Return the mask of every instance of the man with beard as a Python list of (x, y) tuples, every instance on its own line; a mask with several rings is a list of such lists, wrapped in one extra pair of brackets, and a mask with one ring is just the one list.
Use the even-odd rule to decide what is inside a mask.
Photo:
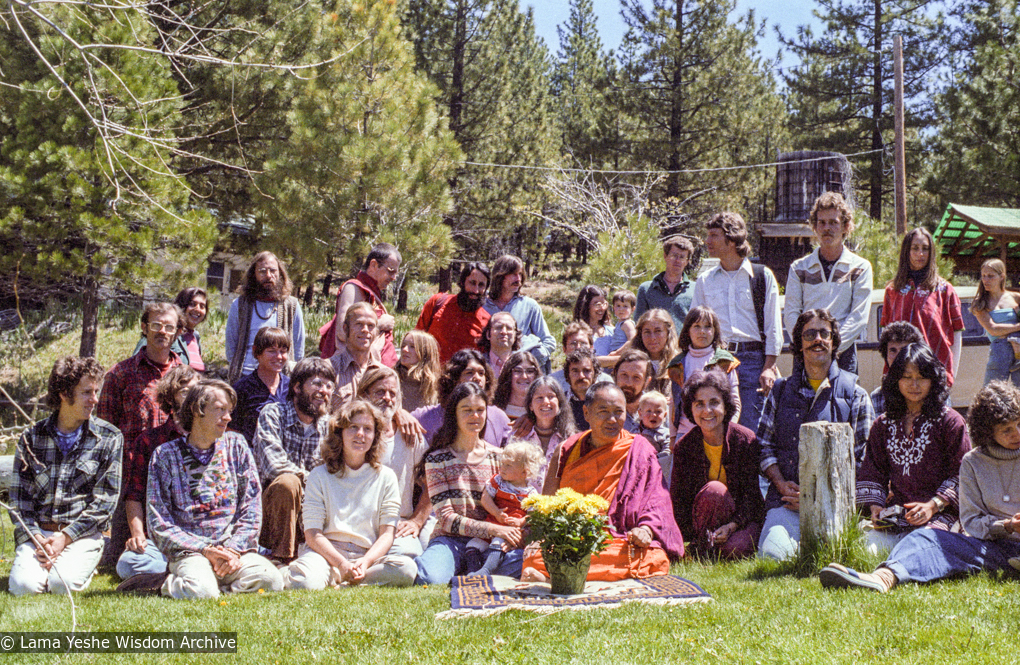
[(345, 282), (341, 287), (337, 297), (335, 318), (319, 332), (324, 336), (320, 343), (320, 350), (323, 357), (329, 357), (346, 345), (346, 333), (340, 323), (344, 321), (349, 307), (358, 302), (368, 302), (377, 315), (379, 336), (372, 351), (386, 366), (393, 367), (399, 358), (393, 340), (394, 317), (388, 313), (384, 303), (386, 289), (397, 277), (402, 258), (396, 247), (388, 243), (380, 243), (372, 247), (365, 260), (363, 268), (355, 277)]
[(264, 327), (278, 327), (286, 331), (290, 337), (293, 361), (298, 361), (303, 358), (305, 333), (302, 312), (298, 300), (290, 295), (292, 286), (284, 266), (272, 252), (264, 251), (257, 255), (247, 270), (241, 294), (231, 305), (225, 332), (225, 346), (226, 356), (230, 363), (228, 382), (232, 384), (243, 376), (255, 370), (258, 364), (252, 353), (252, 348), (257, 331)]
[(638, 432), (641, 424), (637, 413), (641, 396), (647, 390), (653, 375), (653, 369), (652, 362), (647, 354), (638, 350), (630, 350), (621, 355), (613, 370), (613, 379), (626, 398), (626, 417), (624, 425), (625, 430), (632, 433)]
[(865, 334), (868, 321), (873, 280), (871, 263), (845, 248), (845, 240), (852, 233), (854, 226), (851, 209), (840, 193), (826, 192), (817, 198), (810, 213), (809, 220), (819, 246), (813, 253), (799, 259), (791, 265), (787, 280), (783, 313), (784, 325), (790, 334), (802, 310), (811, 309), (826, 309), (840, 324), (840, 347), (836, 350), (840, 368), (857, 374), (856, 342)]
[(357, 390), (358, 382), (368, 367), (378, 365), (378, 360), (372, 357), (372, 347), (377, 338), (377, 316), (372, 306), (365, 301), (353, 305), (346, 310), (342, 326), (347, 344), (338, 348), (335, 354), (329, 359), (335, 373), (335, 390), (329, 408), (332, 413), (338, 413), (342, 407), (354, 399)]
[(431, 515), (432, 506), (428, 493), (423, 484), (417, 485), (420, 489), (419, 496), (415, 505), (416, 483), (415, 469), (424, 456), (428, 446), (423, 436), (418, 435), (408, 441), (394, 425), (394, 417), (401, 406), (401, 398), (399, 376), (392, 368), (376, 366), (367, 370), (359, 383), (357, 397), (368, 401), (381, 411), (386, 428), (383, 432), (378, 461), (393, 470), (397, 477), (400, 499), (399, 521), (396, 527), (395, 540), (388, 553), (414, 557), (422, 554), (430, 539), (437, 519)]
[(512, 353), (520, 349), (521, 332), (514, 318), (508, 312), (496, 312), (491, 317), (483, 331), (478, 347), (485, 354), (493, 370), (493, 374), (498, 378), (504, 365)]
[(459, 280), (460, 292), (455, 296), (450, 294), (440, 293), (433, 296), (425, 303), (416, 325), (417, 329), (430, 333), (436, 338), (440, 351), (440, 361), (445, 364), (459, 349), (475, 349), (491, 316), (482, 307), (490, 275), (488, 267), (482, 262), (468, 262), (462, 267)]
[(589, 424), (585, 417), (583, 408), (586, 393), (588, 389), (595, 381), (596, 372), (602, 374), (598, 367), (597, 359), (591, 347), (587, 346), (578, 348), (568, 353), (565, 363), (564, 372), (568, 385), (567, 395), (577, 431), (585, 431), (589, 429)]
[(791, 345), (795, 359), (803, 369), (777, 381), (767, 397), (757, 433), (761, 449), (761, 472), (771, 482), (766, 495), (767, 512), (758, 547), (758, 556), (782, 560), (796, 556), (800, 538), (799, 501), (799, 445), (800, 427), (803, 423), (819, 421), (850, 424), (854, 431), (856, 465), (862, 461), (874, 413), (867, 391), (857, 384), (856, 375), (841, 369), (835, 361), (840, 342), (839, 324), (825, 309), (812, 309), (801, 314), (794, 327)]
[(302, 542), (301, 513), (305, 481), (309, 472), (321, 462), (319, 448), (328, 433), (327, 405), (334, 390), (334, 371), (329, 361), (319, 358), (309, 358), (298, 362), (292, 373), (286, 402), (267, 404), (260, 415), (252, 447), (263, 489), (262, 498), (263, 517), (259, 544), (270, 550), (270, 557), (279, 562), (289, 562), (297, 556), (298, 545)]

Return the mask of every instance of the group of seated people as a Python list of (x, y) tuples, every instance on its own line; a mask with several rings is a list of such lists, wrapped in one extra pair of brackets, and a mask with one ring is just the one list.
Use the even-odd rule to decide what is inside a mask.
[(535, 301), (520, 296), (524, 265), (513, 256), (498, 260), (491, 275), (484, 263), (465, 264), (458, 295), (439, 294), (428, 300), (415, 328), (394, 344), (391, 318), (376, 295), (394, 276), (400, 257), (390, 245), (373, 249), (364, 271), (341, 287), (335, 320), (325, 329), (319, 355), (300, 359), (294, 332), (301, 311), (273, 286), (283, 267), (270, 253), (260, 254), (249, 270), (249, 282), (261, 284), (261, 296), (231, 309), (242, 320), (229, 353), (235, 383), (206, 378), (195, 326), (204, 318), (207, 298), (201, 290), (182, 291), (181, 302), (149, 304), (141, 317), (142, 341), (135, 354), (106, 372), (91, 358), (62, 357), (52, 368), (47, 399), (55, 412), (26, 431), (17, 449), (12, 499), (17, 548), (8, 588), (16, 594), (85, 589), (103, 555), (105, 530), (123, 590), (158, 590), (173, 598), (209, 598), (225, 592), (372, 584), (447, 584), (455, 575), (496, 574), (541, 582), (548, 575), (537, 546), (528, 547), (521, 498), (568, 488), (607, 500), (611, 542), (593, 560), (589, 579), (611, 580), (663, 574), (684, 555), (720, 558), (795, 556), (799, 540), (799, 425), (817, 421), (849, 423), (853, 432), (858, 506), (867, 520), (866, 537), (874, 551), (893, 549), (888, 562), (871, 575), (832, 565), (822, 571), (822, 584), (887, 590), (897, 583), (1014, 564), (1020, 550), (1020, 478), (1011, 481), (1020, 445), (1020, 390), (994, 381), (976, 397), (969, 424), (950, 406), (948, 370), (917, 327), (901, 320), (884, 326), (880, 346), (889, 373), (870, 396), (841, 365), (848, 356), (840, 338), (844, 327), (824, 308), (804, 309), (792, 322), (793, 375), (779, 378), (772, 358), (753, 367), (749, 391), (740, 369), (770, 347), (758, 342), (726, 342), (735, 325), (695, 296), (694, 303), (667, 273), (689, 260), (690, 245), (666, 246), (667, 270), (639, 291), (614, 293), (615, 329), (608, 326), (606, 292), (585, 287), (561, 338), (566, 362), (550, 374), (553, 342)]

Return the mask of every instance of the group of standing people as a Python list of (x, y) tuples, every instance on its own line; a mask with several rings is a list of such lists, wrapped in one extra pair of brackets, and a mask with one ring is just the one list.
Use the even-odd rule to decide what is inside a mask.
[[(986, 516), (1005, 514), (1020, 489), (1003, 486), (1001, 500), (979, 499), (981, 476), (962, 482), (975, 429), (950, 407), (948, 396), (959, 362), (962, 321), (959, 298), (935, 268), (933, 239), (923, 228), (904, 237), (898, 274), (886, 288), (881, 349), (889, 373), (871, 396), (857, 382), (856, 345), (866, 330), (872, 287), (872, 266), (845, 246), (854, 225), (850, 209), (837, 193), (818, 198), (809, 220), (819, 247), (791, 266), (782, 312), (775, 276), (750, 260), (745, 221), (734, 213), (717, 214), (706, 224), (705, 249), (719, 264), (691, 280), (694, 242), (681, 236), (663, 242), (665, 269), (632, 293), (585, 286), (563, 331), (564, 366), (551, 373), (556, 345), (537, 302), (523, 294), (525, 266), (514, 256), (462, 265), (457, 295), (440, 293), (427, 300), (415, 327), (397, 345), (383, 295), (400, 270), (401, 254), (385, 242), (373, 247), (357, 275), (340, 286), (334, 319), (320, 331), (320, 356), (304, 358), (304, 322), (283, 263), (268, 251), (255, 256), (228, 317), (226, 346), (230, 383), (206, 378), (197, 327), (205, 317), (209, 296), (200, 289), (186, 289), (175, 303), (153, 303), (141, 314), (142, 340), (135, 354), (106, 372), (92, 359), (63, 358), (52, 369), (48, 399), (55, 413), (28, 431), (19, 444), (13, 498), (18, 547), (9, 585), (13, 593), (85, 588), (103, 552), (102, 531), (112, 526), (111, 545), (124, 590), (157, 589), (174, 598), (202, 598), (227, 590), (246, 591), (362, 584), (436, 584), (462, 574), (506, 574), (528, 580), (546, 579), (539, 552), (526, 549), (522, 498), (567, 487), (606, 498), (612, 541), (593, 561), (591, 580), (663, 575), (684, 552), (729, 558), (794, 556), (799, 543), (799, 425), (816, 421), (850, 423), (854, 433), (858, 504), (870, 522), (868, 541), (874, 548), (917, 548), (915, 531), (952, 533), (953, 539), (924, 535), (938, 546), (983, 551), (959, 534), (959, 521), (987, 526), (969, 535), (1012, 539), (1020, 521), (990, 522)], [(1011, 375), (1018, 300), (1004, 288), (1004, 271), (989, 261), (973, 311), (998, 345), (988, 364), (991, 379)], [(994, 382), (979, 395), (979, 412), (994, 425), (978, 445), (999, 466), (1011, 466), (1020, 391)], [(880, 583), (838, 566), (821, 578), (835, 585)], [(795, 368), (788, 378), (778, 372), (784, 325), (790, 336)], [(874, 579), (921, 579), (919, 572), (889, 564)]]

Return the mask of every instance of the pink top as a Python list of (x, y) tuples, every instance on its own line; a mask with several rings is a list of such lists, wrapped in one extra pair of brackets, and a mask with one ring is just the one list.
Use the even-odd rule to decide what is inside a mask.
[(192, 368), (198, 372), (204, 372), (205, 368), (204, 362), (201, 356), (197, 339), (193, 332), (189, 331), (181, 333), (180, 338), (187, 350), (189, 358), (189, 363)]

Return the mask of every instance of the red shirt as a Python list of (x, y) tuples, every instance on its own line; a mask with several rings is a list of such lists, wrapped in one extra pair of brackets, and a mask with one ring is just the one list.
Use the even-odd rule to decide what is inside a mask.
[(144, 346), (139, 352), (115, 365), (106, 375), (97, 407), (97, 415), (121, 430), (125, 442), (132, 442), (145, 431), (159, 426), (166, 422), (168, 415), (160, 409), (156, 400), (156, 390), (158, 382), (171, 369), (182, 363), (172, 351), (168, 363), (160, 367), (149, 359)]
[(886, 286), (881, 320), (879, 325), (884, 326), (896, 321), (907, 321), (919, 329), (928, 345), (946, 369), (948, 386), (952, 386), (954, 379), (952, 371), (952, 348), (954, 333), (964, 329), (960, 300), (951, 284), (941, 279), (933, 291), (918, 290), (911, 279), (901, 291), (895, 291), (891, 282)]
[(467, 348), (476, 349), (482, 333), (490, 318), (490, 314), (481, 307), (471, 312), (464, 312), (458, 304), (456, 296), (443, 293), (433, 296), (425, 303), (415, 328), (431, 333), (437, 340), (440, 352), (440, 361), (445, 364), (457, 351)]
[(148, 474), (148, 468), (153, 452), (161, 445), (186, 435), (176, 424), (173, 419), (167, 419), (163, 424), (156, 428), (145, 431), (138, 437), (130, 442), (125, 442), (123, 454), (123, 499), (142, 503), (146, 503), (146, 490)]

